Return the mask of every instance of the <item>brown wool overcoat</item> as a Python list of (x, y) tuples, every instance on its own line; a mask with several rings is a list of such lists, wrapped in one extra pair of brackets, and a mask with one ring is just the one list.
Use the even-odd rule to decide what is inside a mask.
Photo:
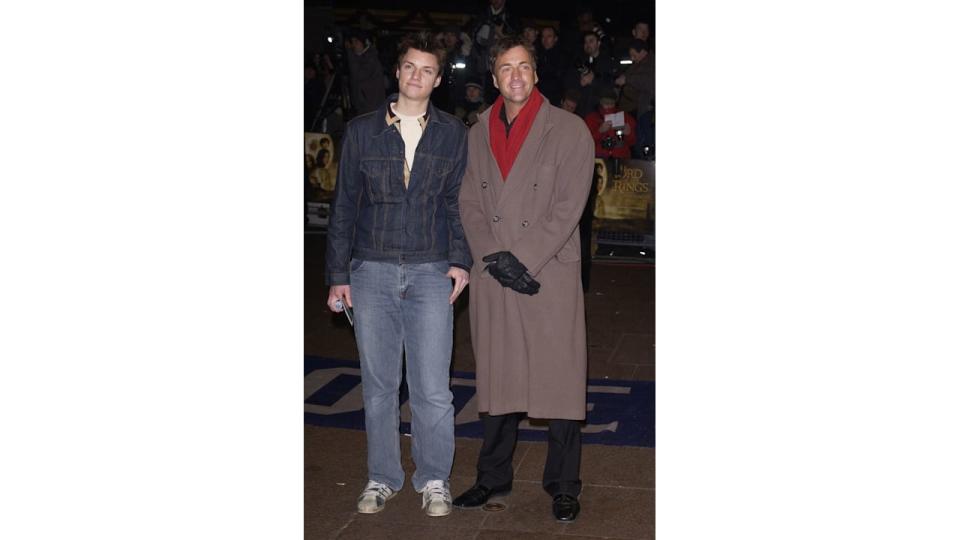
[[(469, 284), (471, 335), (476, 362), (479, 411), (495, 415), (526, 411), (531, 418), (585, 419), (587, 363), (583, 292), (580, 275), (580, 240), (578, 224), (590, 190), (594, 168), (594, 143), (583, 119), (544, 102), (504, 183), (489, 144), (490, 109), (484, 112), (468, 134), (468, 163), (459, 194), (462, 222), (474, 261)], [(541, 285), (538, 295), (528, 296), (503, 287), (485, 269), (484, 256), (502, 250), (512, 251)]]

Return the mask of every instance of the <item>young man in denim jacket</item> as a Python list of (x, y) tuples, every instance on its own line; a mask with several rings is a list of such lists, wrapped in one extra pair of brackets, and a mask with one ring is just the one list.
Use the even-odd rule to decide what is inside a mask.
[(332, 311), (339, 312), (343, 304), (353, 308), (360, 360), (368, 455), (368, 482), (356, 506), (359, 513), (376, 513), (403, 486), (404, 476), (400, 458), (398, 397), (404, 352), (412, 418), (413, 487), (422, 494), (423, 508), (430, 517), (450, 514), (449, 478), (454, 452), (454, 410), (448, 377), (452, 350), (453, 303), (468, 283), (472, 261), (459, 216), (458, 195), (466, 161), (466, 127), (456, 118), (435, 108), (429, 101), (431, 92), (440, 84), (445, 54), (426, 33), (408, 36), (401, 42), (396, 73), (400, 94), (391, 96), (378, 110), (354, 118), (346, 128), (328, 231), (326, 281), (330, 288), (327, 304)]

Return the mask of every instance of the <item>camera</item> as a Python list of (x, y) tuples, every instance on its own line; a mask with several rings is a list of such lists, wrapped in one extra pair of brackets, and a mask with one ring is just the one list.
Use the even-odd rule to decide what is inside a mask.
[(623, 146), (623, 129), (618, 127), (615, 131), (615, 135), (611, 136), (611, 135), (604, 137), (600, 140), (601, 147), (608, 150), (616, 148), (619, 148)]
[(621, 147), (623, 145), (622, 138), (615, 137), (611, 136), (607, 136), (600, 140), (601, 147), (608, 150)]

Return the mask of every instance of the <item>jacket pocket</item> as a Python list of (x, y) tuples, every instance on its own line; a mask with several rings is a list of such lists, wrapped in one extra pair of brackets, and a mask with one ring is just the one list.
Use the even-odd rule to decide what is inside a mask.
[(423, 196), (428, 198), (440, 195), (444, 189), (446, 181), (454, 166), (453, 160), (440, 157), (429, 157), (423, 156), (419, 159), (429, 159), (429, 172), (426, 184), (422, 186), (422, 192)]
[(373, 203), (392, 203), (401, 202), (404, 196), (403, 189), (403, 171), (404, 165), (402, 160), (391, 158), (367, 158), (361, 160), (360, 167), (367, 193)]

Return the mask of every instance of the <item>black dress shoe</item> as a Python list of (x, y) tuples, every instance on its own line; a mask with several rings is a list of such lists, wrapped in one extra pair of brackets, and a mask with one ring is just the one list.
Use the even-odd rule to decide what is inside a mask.
[(512, 483), (502, 486), (493, 488), (489, 488), (480, 484), (476, 484), (465, 492), (453, 500), (453, 505), (460, 508), (471, 508), (478, 507), (486, 503), (488, 499), (494, 495), (501, 494), (508, 494), (512, 488)]
[(558, 494), (553, 499), (553, 503), (552, 507), (553, 513), (556, 519), (563, 522), (571, 522), (575, 520), (580, 510), (580, 505), (578, 499), (569, 495), (563, 494)]

